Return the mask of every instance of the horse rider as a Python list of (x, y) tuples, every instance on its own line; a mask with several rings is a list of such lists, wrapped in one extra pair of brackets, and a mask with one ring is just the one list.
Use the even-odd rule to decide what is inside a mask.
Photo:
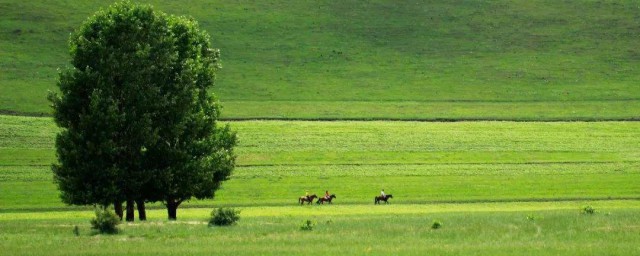
[(308, 202), (309, 200), (309, 196), (310, 198), (309, 191), (307, 190), (305, 190), (305, 196), (307, 199)]
[(329, 200), (330, 196), (328, 190), (326, 190), (325, 193), (324, 198), (325, 200)]
[(384, 191), (384, 189), (382, 189), (381, 192), (381, 198), (386, 199), (386, 195)]

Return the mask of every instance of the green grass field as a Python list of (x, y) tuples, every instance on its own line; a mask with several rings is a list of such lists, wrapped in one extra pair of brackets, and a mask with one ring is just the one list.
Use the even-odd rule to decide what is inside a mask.
[[(232, 177), (218, 194), (217, 202), (222, 205), (240, 206), (293, 204), (306, 189), (319, 194), (328, 189), (339, 196), (339, 202), (354, 204), (370, 204), (381, 187), (401, 198), (399, 203), (566, 200), (582, 199), (587, 200), (640, 198), (640, 188), (633, 181), (640, 178), (640, 122), (565, 122), (543, 123), (519, 122), (467, 122), (445, 123), (419, 122), (341, 122), (245, 121), (229, 123), (238, 133), (240, 143), (237, 149), (238, 167)], [(63, 208), (63, 204), (58, 201), (49, 166), (55, 159), (53, 140), (57, 130), (49, 118), (0, 116), (0, 134), (8, 134), (0, 140), (0, 151), (5, 153), (0, 159), (0, 178), (5, 185), (0, 187), (0, 204), (4, 210)], [(211, 206), (213, 201), (192, 201), (192, 205)]]
[[(344, 122), (246, 121), (229, 123), (239, 134), (238, 165), (231, 179), (223, 185), (215, 200), (189, 201), (178, 210), (179, 221), (168, 223), (162, 204), (150, 204), (149, 222), (121, 225), (122, 233), (114, 236), (95, 235), (90, 229), (88, 221), (93, 214), (91, 208), (66, 206), (59, 201), (48, 165), (54, 160), (53, 139), (57, 129), (48, 118), (0, 116), (0, 149), (12, 156), (0, 159), (0, 231), (3, 241), (1, 249), (22, 254), (45, 253), (54, 255), (79, 254), (258, 254), (263, 255), (302, 254), (315, 255), (338, 254), (395, 254), (410, 255), (443, 254), (508, 255), (518, 254), (627, 255), (638, 253), (640, 239), (637, 213), (640, 208), (640, 189), (636, 181), (640, 178), (639, 145), (640, 122), (565, 122), (543, 123), (519, 122)], [(224, 228), (207, 228), (207, 215), (213, 208), (226, 206), (241, 209), (241, 220), (236, 226)], [(296, 198), (308, 190), (320, 194), (326, 189), (337, 195), (333, 205), (298, 206)], [(394, 196), (389, 205), (373, 205), (373, 198), (382, 187)], [(300, 231), (302, 221), (313, 220), (317, 225), (313, 231)], [(580, 209), (589, 204), (597, 210), (595, 215), (581, 214)], [(442, 229), (434, 230), (429, 227), (436, 220), (443, 223)], [(75, 225), (81, 230), (78, 237), (73, 232)]]
[[(150, 211), (148, 216), (154, 220), (144, 223), (124, 224), (120, 235), (92, 235), (87, 220), (92, 216), (92, 212), (22, 213), (0, 213), (1, 250), (16, 255), (40, 254), (55, 255), (84, 254), (139, 255), (239, 255), (420, 255), (524, 255), (632, 255), (638, 253), (640, 240), (638, 211), (640, 206), (637, 201), (631, 202), (609, 201), (592, 204), (601, 211), (593, 215), (580, 214), (578, 208), (583, 205), (575, 202), (567, 203), (445, 204), (369, 206), (294, 207), (290, 206), (242, 208), (241, 219), (236, 226), (220, 228), (208, 228), (206, 224), (209, 209), (194, 209), (182, 210), (184, 220), (173, 222), (163, 221), (164, 211)], [(304, 220), (312, 220), (317, 224), (312, 231), (303, 231), (299, 228)], [(431, 229), (431, 224), (436, 220), (442, 223), (441, 229)], [(79, 236), (73, 235), (73, 228), (78, 226)]]
[[(225, 105), (224, 118), (333, 119), (407, 119), (432, 120), (436, 119), (489, 120), (637, 120), (640, 102), (639, 74), (636, 70), (640, 57), (637, 47), (638, 6), (636, 1), (593, 1), (589, 0), (557, 1), (546, 0), (532, 1), (405, 1), (401, 3), (390, 1), (191, 1), (187, 4), (170, 1), (146, 1), (160, 10), (174, 14), (192, 16), (211, 34), (214, 45), (222, 50), (223, 64), (216, 91)], [(90, 15), (110, 3), (99, 1), (24, 1), (0, 0), (0, 111), (7, 113), (36, 114), (50, 112), (45, 98), (47, 90), (55, 90), (56, 70), (66, 66), (69, 58), (66, 42), (70, 33)]]
[[(226, 1), (185, 1), (149, 0), (156, 10), (194, 17), (212, 37), (213, 45), (221, 49), (223, 64), (214, 90), (224, 105), (223, 117), (239, 135), (237, 168), (212, 200), (190, 200), (178, 208), (178, 221), (167, 221), (163, 204), (148, 204), (148, 221), (122, 224), (118, 235), (98, 235), (89, 228), (94, 209), (89, 206), (66, 206), (60, 201), (49, 165), (56, 161), (54, 141), (58, 129), (49, 117), (27, 117), (48, 115), (47, 90), (55, 91), (58, 68), (68, 67), (68, 35), (90, 15), (111, 2), (92, 0), (26, 1), (0, 0), (0, 254), (14, 255), (542, 255), (640, 255), (640, 122), (639, 51), (637, 45), (640, 5), (634, 0), (436, 1), (328, 1)], [(239, 223), (233, 227), (207, 228), (208, 215), (215, 207), (234, 207), (241, 210)], [(326, 189), (337, 195), (333, 205), (297, 205), (297, 198), (307, 191), (322, 195)], [(382, 188), (394, 197), (388, 205), (373, 205), (373, 198)], [(312, 231), (299, 230), (306, 219), (317, 224)], [(586, 205), (597, 209), (594, 215), (580, 213)], [(434, 220), (442, 223), (441, 229), (431, 229)]]

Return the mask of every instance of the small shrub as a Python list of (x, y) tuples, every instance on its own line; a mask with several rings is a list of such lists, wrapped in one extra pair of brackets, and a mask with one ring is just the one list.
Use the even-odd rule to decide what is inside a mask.
[(441, 222), (438, 221), (434, 221), (432, 225), (431, 226), (432, 229), (438, 229), (442, 227), (442, 226)]
[(211, 218), (209, 221), (209, 226), (226, 226), (235, 224), (240, 218), (239, 213), (240, 215), (240, 211), (232, 208), (219, 208), (216, 210), (214, 209), (211, 213)]
[(311, 220), (305, 220), (300, 227), (300, 229), (306, 231), (312, 231), (316, 224)]
[(589, 205), (590, 206), (586, 206), (582, 209), (582, 213), (585, 214), (595, 214), (595, 209), (593, 207)]
[(96, 209), (95, 214), (96, 212), (96, 217), (91, 220), (91, 224), (92, 228), (98, 231), (99, 233), (114, 234), (118, 232), (117, 225), (121, 224), (120, 223), (119, 217), (114, 213), (108, 210), (108, 207), (103, 209)]
[(541, 219), (541, 217), (539, 216), (537, 216), (533, 214), (528, 214), (530, 215), (527, 215), (526, 219), (530, 221), (535, 221)]

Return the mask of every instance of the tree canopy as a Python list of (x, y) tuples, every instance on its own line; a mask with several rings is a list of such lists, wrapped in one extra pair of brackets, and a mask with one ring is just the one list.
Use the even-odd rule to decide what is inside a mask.
[(125, 1), (117, 3), (93, 15), (69, 38), (71, 67), (60, 72), (57, 84), (61, 93), (50, 93), (56, 124), (62, 128), (56, 139), (58, 163), (51, 166), (64, 203), (79, 205), (96, 204), (104, 206), (125, 201), (129, 202), (162, 201), (167, 205), (169, 218), (176, 219), (176, 209), (182, 201), (194, 198), (212, 198), (222, 182), (228, 178), (235, 165), (234, 147), (236, 143), (236, 134), (227, 126), (220, 126), (217, 121), (220, 113), (220, 105), (208, 90), (213, 87), (216, 72), (219, 68), (219, 51), (211, 47), (208, 33), (199, 29), (197, 22), (188, 18), (169, 15), (156, 11), (150, 6), (133, 4)]

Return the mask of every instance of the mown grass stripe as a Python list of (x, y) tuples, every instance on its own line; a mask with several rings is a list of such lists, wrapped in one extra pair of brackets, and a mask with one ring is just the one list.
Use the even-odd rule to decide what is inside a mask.
[(501, 121), (516, 122), (624, 122), (636, 122), (640, 121), (640, 117), (608, 118), (579, 117), (557, 118), (509, 118), (487, 117), (475, 117), (453, 118), (397, 118), (375, 117), (350, 118), (312, 117), (308, 118), (270, 117), (227, 117), (225, 118), (220, 118), (221, 121), (306, 121), (329, 122), (333, 121), (337, 122), (344, 121), (357, 121), (361, 122), (374, 121), (391, 121), (426, 122), (444, 123), (463, 122), (471, 122), (492, 121), (503, 122)]
[[(302, 209), (307, 211), (310, 207), (332, 211), (341, 211), (351, 208), (360, 208), (364, 211), (371, 212), (382, 211), (386, 212), (398, 209), (419, 209), (414, 212), (444, 211), (441, 209), (458, 209), (454, 211), (466, 212), (470, 209), (476, 209), (473, 211), (536, 211), (566, 209), (576, 209), (580, 206), (590, 204), (596, 204), (606, 209), (621, 208), (633, 209), (640, 208), (640, 197), (621, 198), (587, 198), (541, 199), (535, 198), (528, 200), (497, 200), (487, 201), (479, 200), (457, 201), (437, 201), (414, 203), (396, 203), (385, 205), (361, 204), (337, 204), (329, 206), (310, 206), (267, 204), (256, 206), (239, 204), (235, 205), (225, 205), (225, 207), (234, 207), (240, 209), (244, 212), (251, 211), (253, 216), (270, 216), (274, 214), (280, 215), (287, 214), (281, 210), (289, 211)], [(0, 221), (13, 220), (12, 214), (31, 215), (54, 216), (63, 217), (65, 212), (73, 215), (92, 216), (94, 208), (90, 206), (67, 206), (65, 207), (0, 209)], [(199, 204), (179, 206), (179, 213), (203, 210), (208, 214), (213, 209), (221, 206), (215, 204), (205, 205)], [(151, 211), (159, 211), (159, 216), (164, 216), (166, 208), (162, 205), (156, 204), (148, 204), (147, 209)], [(344, 214), (361, 214), (363, 213), (345, 211)], [(260, 215), (265, 209), (272, 214)]]
[[(538, 162), (527, 162), (507, 163), (491, 162), (493, 163), (477, 162), (446, 163), (406, 163), (401, 165), (426, 166), (431, 166), (456, 165), (460, 166), (471, 165), (534, 165), (571, 164), (603, 164), (626, 163), (640, 163), (640, 160), (627, 160), (623, 161), (568, 161)], [(293, 164), (239, 164), (235, 166), (240, 167), (297, 167), (320, 166), (398, 166), (398, 163), (335, 163), (319, 164), (315, 163), (303, 164), (291, 163)], [(4, 165), (7, 166), (22, 166), (22, 165)], [(47, 166), (46, 164), (41, 166)], [(23, 165), (26, 166), (30, 165)]]

